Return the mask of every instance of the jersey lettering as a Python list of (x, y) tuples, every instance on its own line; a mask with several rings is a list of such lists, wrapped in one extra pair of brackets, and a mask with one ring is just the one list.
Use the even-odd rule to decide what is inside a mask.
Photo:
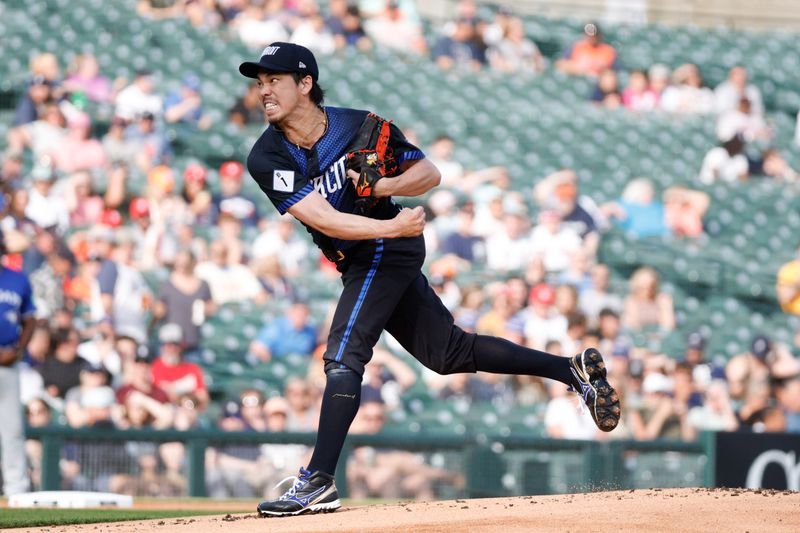
[(343, 188), (346, 181), (346, 169), (345, 167), (346, 155), (344, 155), (327, 169), (323, 175), (313, 178), (312, 180), (315, 190), (325, 198)]
[(21, 304), (21, 297), (18, 293), (7, 290), (0, 290), (0, 304), (8, 304), (17, 307)]

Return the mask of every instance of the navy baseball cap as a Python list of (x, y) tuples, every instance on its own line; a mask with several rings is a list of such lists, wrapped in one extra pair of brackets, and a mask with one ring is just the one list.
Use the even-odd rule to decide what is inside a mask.
[(702, 333), (698, 331), (696, 331), (689, 334), (687, 338), (687, 349), (704, 350), (705, 348), (706, 341)]
[(263, 49), (259, 62), (244, 62), (239, 67), (240, 73), (247, 77), (257, 79), (259, 72), (291, 73), (295, 72), (305, 75), (310, 75), (316, 83), (319, 73), (314, 55), (308, 48), (293, 43), (281, 42), (275, 42)]
[(756, 335), (755, 335), (751, 342), (751, 353), (761, 360), (765, 359), (772, 349), (772, 339), (761, 333)]

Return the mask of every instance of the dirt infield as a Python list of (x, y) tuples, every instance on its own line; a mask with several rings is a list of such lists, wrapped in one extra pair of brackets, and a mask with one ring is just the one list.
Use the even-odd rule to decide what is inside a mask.
[(800, 493), (764, 490), (750, 491), (735, 489), (651, 489), (568, 495), (466, 500), (369, 506), (345, 508), (333, 513), (284, 518), (257, 518), (255, 514), (199, 517), (48, 528), (19, 529), (14, 531), (47, 531), (51, 533), (118, 533), (154, 531), (160, 533), (246, 533), (257, 531), (302, 533), (313, 532), (374, 532), (389, 533), (412, 532), (537, 532), (714, 532), (747, 532), (794, 533), (800, 530)]

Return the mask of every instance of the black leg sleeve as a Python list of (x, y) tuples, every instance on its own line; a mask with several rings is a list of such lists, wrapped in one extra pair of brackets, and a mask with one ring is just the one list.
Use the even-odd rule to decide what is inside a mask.
[(557, 356), (544, 352), (523, 347), (504, 339), (483, 335), (477, 335), (473, 346), (474, 352), (475, 370), (500, 374), (529, 375), (545, 377), (571, 385), (571, 373), (569, 367), (569, 358)]
[(351, 424), (357, 413), (360, 404), (361, 388), (361, 376), (349, 368), (327, 370), (327, 381), (322, 402), (317, 437), (313, 454), (307, 469), (312, 472), (319, 471), (334, 475), (336, 467), (343, 445)]

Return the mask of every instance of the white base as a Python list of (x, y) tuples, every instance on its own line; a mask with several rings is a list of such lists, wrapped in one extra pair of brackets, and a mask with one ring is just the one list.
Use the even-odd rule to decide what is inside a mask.
[(8, 507), (48, 507), (71, 508), (108, 507), (133, 507), (133, 497), (128, 495), (82, 491), (40, 491), (13, 495), (9, 496)]

